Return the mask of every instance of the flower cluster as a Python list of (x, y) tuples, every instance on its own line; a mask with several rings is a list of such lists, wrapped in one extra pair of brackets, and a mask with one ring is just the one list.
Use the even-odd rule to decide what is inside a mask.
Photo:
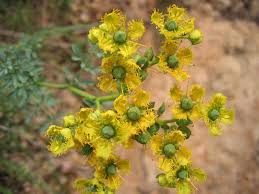
[[(196, 45), (202, 41), (203, 35), (194, 25), (194, 20), (188, 16), (185, 9), (172, 5), (167, 10), (166, 15), (155, 9), (151, 16), (151, 22), (156, 25), (163, 38), (163, 42), (159, 53), (155, 55), (151, 47), (142, 55), (138, 52), (138, 48), (143, 46), (137, 41), (143, 36), (145, 29), (143, 22), (135, 20), (131, 21), (126, 25), (126, 17), (118, 10), (114, 10), (103, 17), (100, 25), (90, 30), (88, 37), (91, 42), (99, 46), (104, 55), (101, 66), (101, 74), (98, 78), (98, 86), (102, 91), (115, 93), (116, 97), (113, 102), (113, 108), (103, 109), (98, 102), (96, 108), (92, 107), (82, 108), (77, 114), (65, 116), (63, 126), (50, 126), (46, 133), (49, 140), (49, 150), (56, 155), (65, 154), (69, 149), (74, 149), (87, 158), (87, 163), (95, 169), (93, 177), (89, 179), (78, 179), (74, 185), (83, 194), (97, 193), (99, 194), (114, 193), (119, 187), (122, 182), (122, 175), (129, 171), (129, 161), (121, 159), (115, 149), (120, 145), (127, 149), (133, 145), (134, 141), (151, 148), (158, 162), (158, 167), (162, 172), (156, 176), (159, 185), (163, 187), (177, 188), (179, 194), (190, 194), (194, 187), (193, 180), (201, 181), (205, 179), (205, 173), (200, 169), (192, 167), (191, 152), (184, 144), (191, 136), (191, 129), (194, 121), (203, 120), (213, 135), (220, 135), (222, 131), (221, 124), (230, 124), (233, 120), (233, 111), (226, 108), (226, 97), (219, 93), (214, 94), (208, 103), (205, 99), (205, 88), (195, 83), (185, 91), (181, 90), (180, 83), (191, 76), (184, 70), (185, 66), (191, 66), (193, 56), (190, 45)], [(159, 117), (167, 110), (163, 103), (157, 110), (154, 103), (150, 101), (150, 94), (141, 88), (141, 85), (148, 75), (147, 69), (156, 65), (163, 73), (168, 74), (175, 78), (176, 83), (169, 92), (173, 102), (172, 109), (172, 117), (166, 121)], [(188, 47), (181, 47), (183, 40), (190, 43)]]

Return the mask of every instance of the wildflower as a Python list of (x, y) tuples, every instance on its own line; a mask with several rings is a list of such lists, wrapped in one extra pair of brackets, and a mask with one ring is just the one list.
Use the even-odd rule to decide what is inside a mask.
[(221, 123), (226, 124), (231, 124), (233, 121), (234, 116), (234, 112), (231, 110), (224, 107), (226, 103), (227, 99), (223, 94), (217, 93), (214, 95), (213, 95), (211, 100), (210, 103), (206, 104), (203, 109), (203, 118), (206, 124), (210, 129), (210, 132), (214, 135), (218, 135), (222, 134), (222, 130), (220, 127), (220, 125)]
[(129, 163), (127, 160), (122, 160), (118, 157), (114, 155), (112, 155), (106, 160), (95, 160), (95, 170), (96, 168), (95, 174), (96, 178), (104, 183), (105, 183), (105, 185), (112, 189), (116, 189), (121, 185), (122, 181), (121, 175), (126, 173), (128, 172), (130, 168)]
[(146, 132), (147, 129), (155, 123), (156, 116), (154, 110), (148, 106), (150, 102), (150, 98), (149, 94), (145, 91), (140, 89), (137, 89), (132, 95), (128, 96), (124, 95), (120, 95), (114, 102), (114, 108), (121, 117), (121, 120), (123, 120), (129, 123), (135, 129), (133, 133), (134, 135), (139, 133), (142, 132)]
[(164, 134), (158, 134), (152, 137), (151, 142), (150, 141), (151, 148), (156, 156), (158, 157), (159, 161), (159, 168), (164, 171), (169, 171), (176, 163), (180, 163), (181, 165), (185, 165), (189, 163), (191, 154), (189, 150), (186, 148), (182, 146), (182, 144), (185, 139), (185, 138), (184, 134), (180, 131), (174, 131)]
[(59, 126), (53, 125), (51, 125), (46, 132), (46, 136), (50, 139), (50, 144), (48, 147), (48, 148), (53, 154), (57, 156), (65, 153), (70, 149), (74, 147), (74, 142), (72, 134), (70, 129), (68, 128), (64, 128)]
[[(115, 112), (110, 110), (103, 112), (88, 112), (88, 116), (82, 124), (76, 130), (75, 138), (82, 144), (81, 151), (86, 155), (91, 154), (93, 151), (96, 157), (108, 158), (111, 154), (113, 150), (115, 143), (123, 144), (127, 146), (129, 139), (132, 134), (133, 128), (132, 126), (125, 122), (119, 121)], [(81, 110), (81, 115), (83, 114)]]
[(131, 56), (135, 53), (138, 48), (140, 44), (136, 42), (144, 35), (145, 29), (143, 22), (139, 21), (133, 20), (128, 23), (127, 30), (126, 27), (126, 19), (124, 15), (120, 11), (116, 9), (109, 13), (105, 14), (102, 19), (101, 24), (97, 29), (90, 31), (88, 37), (93, 42), (97, 42), (100, 48), (105, 52), (112, 53), (117, 52), (125, 57)]
[(160, 59), (158, 65), (159, 68), (164, 72), (168, 73), (173, 76), (176, 80), (181, 81), (183, 81), (190, 77), (189, 76), (187, 72), (183, 71), (183, 66), (186, 65), (190, 65), (193, 57), (192, 52), (190, 48), (179, 48), (179, 41), (165, 41), (162, 47), (162, 49), (161, 53), (159, 57)]
[(120, 91), (123, 86), (126, 86), (128, 90), (130, 90), (134, 89), (140, 85), (141, 83), (141, 79), (138, 73), (140, 69), (139, 67), (133, 59), (128, 59), (114, 55), (111, 55), (111, 56), (104, 58), (101, 66), (103, 74), (98, 78), (99, 82), (98, 87), (102, 90), (108, 92), (116, 92), (118, 88)]
[(181, 38), (190, 33), (194, 30), (194, 20), (193, 18), (189, 18), (184, 8), (180, 8), (175, 5), (171, 5), (173, 6), (169, 6), (167, 10), (167, 14), (163, 15), (164, 14), (158, 11), (159, 10), (154, 10), (151, 16), (151, 22), (157, 26), (161, 34), (165, 36), (166, 39), (171, 40)]
[(206, 175), (205, 174), (201, 169), (195, 168), (192, 167), (191, 164), (187, 164), (189, 165), (179, 165), (177, 168), (173, 169), (167, 173), (166, 174), (167, 181), (167, 186), (170, 187), (177, 188), (178, 192), (178, 194), (189, 194), (192, 192), (193, 188), (192, 180), (200, 181), (204, 181), (206, 179)]
[(201, 110), (200, 112), (201, 106), (201, 100), (205, 93), (205, 89), (200, 86), (201, 85), (194, 84), (191, 88), (190, 94), (188, 96), (188, 90), (186, 95), (176, 84), (170, 91), (172, 99), (175, 101), (175, 105), (172, 110), (173, 114), (173, 116), (177, 119), (186, 119), (195, 120), (200, 118), (201, 116)]
[(91, 178), (93, 179), (77, 179), (74, 183), (73, 187), (82, 193), (80, 194), (91, 194), (95, 193), (102, 194), (114, 194), (114, 193), (111, 189), (106, 186), (101, 182), (95, 178)]

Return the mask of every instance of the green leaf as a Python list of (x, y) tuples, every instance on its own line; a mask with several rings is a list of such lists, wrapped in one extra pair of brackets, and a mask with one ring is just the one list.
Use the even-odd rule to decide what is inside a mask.
[(161, 116), (165, 111), (166, 109), (164, 101), (161, 106), (159, 108), (157, 112), (158, 116)]

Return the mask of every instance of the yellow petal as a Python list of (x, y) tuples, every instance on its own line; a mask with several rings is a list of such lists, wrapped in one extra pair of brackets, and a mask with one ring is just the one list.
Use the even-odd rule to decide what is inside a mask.
[(162, 47), (162, 51), (166, 53), (166, 55), (174, 55), (176, 52), (178, 48), (180, 43), (179, 41), (171, 40), (167, 40), (163, 43)]
[(144, 107), (148, 106), (148, 105), (150, 101), (150, 94), (147, 92), (141, 89), (137, 89), (132, 97), (133, 97), (134, 104), (137, 106)]
[(200, 101), (204, 95), (205, 93), (205, 89), (199, 85), (197, 84), (193, 84), (195, 85), (192, 85), (191, 90), (191, 92), (190, 96), (192, 100), (196, 101)]
[(118, 30), (119, 29), (124, 27), (125, 25), (125, 17), (120, 10), (116, 9), (115, 8), (112, 12), (108, 13), (106, 13), (102, 19), (102, 21), (105, 25), (104, 30), (110, 31), (113, 32)]
[(158, 165), (160, 169), (166, 172), (170, 171), (172, 168), (172, 161), (164, 157), (160, 157), (158, 160)]
[(141, 80), (139, 76), (137, 74), (133, 73), (128, 73), (125, 78), (125, 82), (129, 90), (132, 90), (138, 87), (139, 85), (140, 87), (141, 81)]
[(225, 105), (227, 100), (227, 97), (220, 93), (217, 93), (213, 95), (212, 98), (212, 102), (215, 106), (219, 107), (217, 106), (221, 107)]
[(115, 99), (114, 104), (114, 108), (118, 113), (122, 115), (123, 114), (127, 111), (129, 103), (128, 105), (128, 97), (124, 95), (121, 95)]
[(186, 65), (187, 65), (191, 64), (193, 57), (193, 56), (192, 52), (190, 48), (180, 48), (177, 52), (177, 56), (178, 58), (180, 63)]
[(190, 163), (191, 159), (190, 161), (191, 157), (191, 152), (185, 147), (181, 147), (177, 153), (177, 160), (179, 163), (179, 164), (184, 166)]
[(157, 10), (154, 10), (151, 16), (151, 22), (156, 25), (160, 28), (162, 28), (164, 25), (164, 17), (162, 13)]
[(222, 129), (221, 129), (216, 125), (215, 124), (210, 126), (210, 131), (212, 135), (217, 136), (221, 135), (222, 133)]
[(128, 36), (130, 40), (136, 40), (140, 39), (143, 35), (145, 31), (145, 27), (144, 26), (143, 21), (137, 21), (133, 20), (129, 22), (128, 27)]
[(168, 15), (167, 15), (170, 20), (179, 20), (183, 19), (184, 15), (185, 17), (186, 12), (184, 8), (180, 8), (175, 5), (172, 5), (167, 8)]
[(117, 85), (115, 80), (113, 80), (113, 78), (111, 74), (104, 74), (98, 77), (99, 82), (98, 85), (98, 86), (101, 90), (105, 91), (116, 92), (117, 90)]
[(178, 101), (180, 101), (183, 95), (184, 95), (183, 92), (178, 85), (175, 85), (172, 89), (171, 87), (170, 94), (173, 100)]
[(220, 114), (220, 118), (223, 123), (228, 124), (232, 124), (234, 119), (234, 112), (231, 110), (230, 110), (223, 108), (222, 110), (221, 108)]
[(105, 143), (97, 142), (96, 147), (96, 151), (95, 149), (96, 156), (101, 158), (108, 159), (112, 153), (113, 146), (109, 143)]

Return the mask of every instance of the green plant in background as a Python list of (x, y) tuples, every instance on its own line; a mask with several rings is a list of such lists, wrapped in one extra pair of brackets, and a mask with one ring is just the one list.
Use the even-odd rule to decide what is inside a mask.
[[(97, 85), (102, 90), (108, 94), (103, 96), (94, 95), (81, 89), (77, 86), (65, 83), (57, 83), (41, 82), (41, 86), (60, 89), (66, 89), (82, 98), (88, 106), (82, 108), (73, 115), (63, 117), (63, 126), (51, 125), (45, 133), (49, 140), (48, 148), (55, 156), (59, 156), (73, 149), (88, 159), (87, 163), (95, 169), (92, 177), (88, 179), (78, 179), (73, 185), (83, 194), (97, 193), (102, 194), (110, 194), (116, 192), (123, 180), (122, 175), (129, 173), (129, 161), (120, 158), (116, 151), (117, 146), (121, 145), (127, 149), (132, 146), (134, 141), (151, 148), (157, 161), (157, 166), (161, 172), (156, 177), (159, 185), (163, 187), (176, 188), (179, 194), (190, 194), (194, 189), (194, 181), (204, 181), (206, 176), (202, 169), (196, 168), (192, 165), (191, 152), (184, 144), (191, 137), (193, 124), (199, 120), (204, 121), (209, 128), (212, 135), (220, 135), (222, 131), (221, 125), (233, 123), (234, 114), (232, 110), (225, 108), (227, 98), (222, 94), (216, 93), (208, 103), (205, 99), (205, 89), (197, 83), (184, 91), (181, 86), (182, 82), (191, 78), (186, 69), (191, 66), (193, 57), (191, 47), (202, 42), (203, 36), (201, 32), (195, 28), (194, 19), (188, 16), (185, 9), (173, 5), (168, 7), (166, 14), (154, 9), (151, 17), (151, 21), (159, 31), (163, 38), (162, 44), (158, 56), (154, 53), (152, 48), (148, 48), (143, 56), (137, 51), (143, 45), (137, 41), (144, 35), (145, 29), (143, 22), (139, 20), (126, 21), (126, 17), (117, 9), (104, 15), (100, 25), (91, 29), (88, 35), (89, 40), (103, 51), (101, 69)], [(172, 116), (168, 119), (162, 119), (161, 116), (167, 109), (164, 103), (156, 110), (155, 103), (150, 101), (150, 93), (141, 88), (143, 81), (149, 76), (147, 70), (155, 65), (163, 74), (169, 74), (176, 80), (176, 84), (171, 88), (170, 93), (171, 98), (174, 103), (171, 108)], [(74, 56), (73, 60), (80, 61), (80, 66), (84, 68), (86, 63), (81, 51), (77, 47), (73, 47)], [(113, 106), (105, 106), (105, 102), (113, 102)], [(97, 73), (90, 68), (85, 69), (92, 73)], [(190, 44), (183, 47), (183, 41)]]

